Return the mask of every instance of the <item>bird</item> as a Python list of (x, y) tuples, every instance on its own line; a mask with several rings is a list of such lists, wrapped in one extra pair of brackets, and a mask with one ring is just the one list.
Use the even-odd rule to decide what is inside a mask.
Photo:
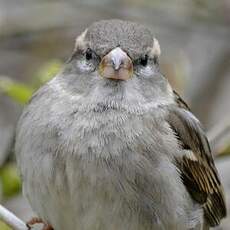
[(160, 45), (152, 30), (139, 23), (117, 19), (95, 21), (76, 38), (73, 52), (58, 74), (36, 92), (25, 107), (17, 124), (15, 150), (17, 163), (23, 183), (23, 191), (37, 217), (29, 223), (44, 222), (44, 229), (65, 230), (149, 230), (205, 230), (220, 224), (221, 219), (227, 215), (224, 192), (204, 129), (186, 103), (171, 86), (167, 79), (160, 71)]

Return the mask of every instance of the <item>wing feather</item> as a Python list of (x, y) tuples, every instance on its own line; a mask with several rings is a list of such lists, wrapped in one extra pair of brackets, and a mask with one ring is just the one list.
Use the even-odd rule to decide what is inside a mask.
[(226, 216), (226, 205), (223, 190), (216, 167), (215, 166), (208, 141), (200, 123), (194, 115), (190, 111), (187, 105), (175, 91), (174, 93), (176, 105), (172, 106), (168, 108), (169, 112), (167, 118), (167, 120), (179, 142), (181, 147), (192, 152), (193, 156), (185, 155), (183, 157), (175, 159), (176, 165), (180, 171), (182, 180), (192, 198), (203, 206), (205, 219), (210, 226), (215, 226), (219, 224), (221, 219)]

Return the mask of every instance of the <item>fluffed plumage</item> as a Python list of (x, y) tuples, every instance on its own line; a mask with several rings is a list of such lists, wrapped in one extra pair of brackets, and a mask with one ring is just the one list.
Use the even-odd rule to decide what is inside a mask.
[(73, 55), (58, 75), (36, 92), (24, 110), (17, 127), (16, 146), (16, 157), (23, 181), (23, 190), (32, 207), (39, 217), (53, 226), (55, 230), (156, 230), (174, 229), (181, 230), (202, 230), (219, 224), (221, 219), (226, 215), (226, 210), (223, 191), (206, 136), (199, 122), (191, 112), (186, 104), (175, 91), (173, 91), (167, 80), (159, 71), (159, 63), (160, 47), (152, 32), (144, 26), (135, 23), (117, 20), (95, 22), (77, 38)]

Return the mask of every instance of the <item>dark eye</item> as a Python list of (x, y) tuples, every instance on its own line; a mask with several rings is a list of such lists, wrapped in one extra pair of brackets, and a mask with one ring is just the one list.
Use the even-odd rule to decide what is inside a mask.
[(91, 60), (93, 58), (93, 54), (92, 50), (88, 48), (86, 51), (85, 56), (86, 60)]
[(148, 59), (149, 59), (148, 55), (143, 56), (145, 57), (140, 58), (140, 63), (142, 66), (146, 66), (148, 63)]

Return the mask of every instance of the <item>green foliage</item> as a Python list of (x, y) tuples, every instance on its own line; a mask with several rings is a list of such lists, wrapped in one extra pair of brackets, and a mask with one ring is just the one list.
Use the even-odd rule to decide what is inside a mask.
[(9, 227), (4, 223), (0, 221), (0, 230), (13, 230)]
[(30, 87), (12, 80), (10, 78), (4, 77), (0, 77), (0, 92), (4, 93), (10, 97), (17, 102), (21, 104), (25, 104), (29, 99), (32, 95), (33, 91), (33, 88)]
[[(0, 76), (0, 93), (4, 94), (8, 96), (13, 100), (18, 103), (23, 105), (26, 104), (31, 97), (34, 91), (57, 74), (63, 64), (57, 60), (52, 60), (41, 67), (32, 79), (34, 80), (29, 84), (23, 84), (11, 79), (12, 78)], [(21, 188), (21, 183), (16, 167), (15, 163), (9, 163), (5, 165), (0, 169), (0, 183), (2, 191), (3, 198), (7, 198), (12, 196), (19, 192)], [(0, 230), (9, 229), (5, 227), (0, 222)]]
[(53, 60), (47, 63), (43, 66), (40, 69), (36, 75), (35, 78), (37, 80), (38, 86), (42, 85), (48, 81), (56, 75), (59, 71), (62, 65), (62, 62), (58, 60)]
[(21, 189), (21, 182), (15, 163), (9, 163), (5, 165), (0, 169), (0, 179), (2, 186), (3, 193), (3, 197), (10, 197), (18, 193)]
[(21, 104), (26, 104), (32, 95), (34, 91), (57, 74), (57, 73), (60, 69), (62, 64), (60, 61), (56, 60), (52, 60), (43, 66), (41, 68), (35, 75), (33, 78), (33, 82), (30, 84), (26, 85), (13, 80), (7, 77), (0, 77), (0, 93), (3, 93), (7, 95), (12, 99), (17, 102)]

